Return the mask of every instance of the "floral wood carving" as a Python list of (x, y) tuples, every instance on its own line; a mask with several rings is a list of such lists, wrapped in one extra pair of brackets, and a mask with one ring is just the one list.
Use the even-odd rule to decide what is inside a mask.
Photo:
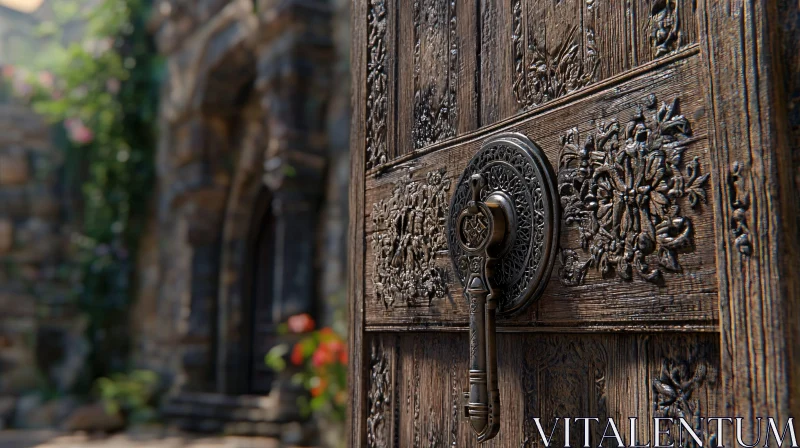
[(370, 383), (367, 397), (369, 413), (367, 417), (367, 446), (371, 448), (382, 448), (390, 446), (390, 421), (386, 414), (390, 412), (392, 399), (389, 360), (383, 349), (382, 344), (373, 339), (372, 343), (370, 361)]
[(750, 204), (749, 196), (746, 192), (743, 175), (743, 164), (737, 161), (732, 164), (729, 179), (729, 196), (733, 213), (731, 218), (730, 227), (731, 233), (734, 239), (734, 245), (741, 254), (748, 256), (752, 254), (752, 245), (749, 226), (747, 224), (747, 214)]
[(445, 179), (443, 170), (428, 172), (424, 181), (414, 181), (410, 171), (396, 184), (392, 196), (375, 204), (373, 211), (373, 222), (375, 231), (372, 238), (372, 246), (375, 256), (373, 280), (376, 296), (388, 308), (395, 306), (430, 306), (433, 300), (443, 298), (447, 295), (446, 270), (436, 264), (436, 252), (447, 249), (445, 222), (449, 200), (450, 179)]
[[(700, 402), (697, 398), (693, 398), (693, 394), (707, 383), (716, 381), (716, 374), (713, 368), (704, 358), (695, 355), (685, 359), (678, 359), (667, 357), (663, 359), (660, 373), (652, 382), (653, 402), (653, 417), (658, 418), (682, 418), (691, 424), (706, 446), (711, 446), (714, 439), (703, 427), (701, 419)], [(668, 445), (673, 442), (672, 437), (667, 436), (667, 441), (663, 444)]]
[(523, 8), (521, 0), (514, 0), (512, 8), (513, 19), (512, 45), (514, 57), (514, 71), (513, 92), (518, 103), (524, 108), (534, 107), (589, 85), (596, 80), (595, 76), (599, 61), (598, 53), (595, 45), (594, 32), (591, 28), (586, 28), (586, 56), (584, 57), (579, 38), (578, 25), (571, 28), (563, 42), (555, 48), (547, 48), (534, 37), (530, 38), (526, 49), (526, 38), (523, 25)]
[(367, 100), (366, 107), (366, 169), (373, 168), (387, 161), (387, 83), (386, 14), (385, 0), (370, 0), (368, 8), (367, 26), (368, 30)]
[[(416, 0), (413, 5), (414, 19), (414, 83), (415, 87), (414, 108), (414, 123), (412, 134), (415, 150), (455, 135), (456, 123), (456, 91), (458, 71), (458, 47), (456, 9), (456, 0), (449, 0), (444, 9), (442, 3), (431, 0)], [(443, 82), (439, 79), (443, 68), (447, 71)], [(427, 54), (423, 54), (424, 47)]]
[(590, 259), (582, 262), (573, 250), (562, 250), (561, 282), (571, 286), (582, 284), (588, 267), (595, 267), (603, 276), (615, 272), (623, 280), (631, 280), (634, 273), (646, 281), (656, 282), (661, 278), (662, 270), (677, 271), (681, 269), (678, 258), (680, 252), (693, 250), (692, 236), (693, 226), (691, 219), (682, 215), (679, 202), (684, 199), (693, 208), (706, 201), (705, 187), (710, 175), (700, 175), (700, 164), (697, 157), (684, 166), (682, 160), (691, 131), (690, 122), (678, 112), (678, 98), (670, 104), (663, 103), (656, 111), (656, 98), (651, 94), (646, 108), (656, 113), (648, 120), (640, 106), (622, 131), (615, 119), (608, 123), (600, 122), (594, 131), (583, 138), (575, 127), (562, 136), (562, 146), (559, 157), (558, 187), (566, 226), (578, 226), (582, 249), (589, 251)]
[(652, 31), (651, 40), (656, 50), (656, 58), (675, 50), (680, 45), (679, 12), (679, 4), (681, 0), (656, 0), (652, 6), (650, 15)]

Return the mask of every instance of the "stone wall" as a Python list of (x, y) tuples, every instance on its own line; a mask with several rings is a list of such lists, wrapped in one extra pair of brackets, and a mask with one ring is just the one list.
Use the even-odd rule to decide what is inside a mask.
[[(265, 349), (276, 340), (265, 341), (250, 324), (254, 312), (252, 294), (253, 236), (268, 220), (279, 245), (267, 268), (276, 279), (269, 317), (276, 322), (298, 312), (311, 312), (322, 325), (331, 324), (333, 311), (344, 306), (346, 269), (347, 189), (349, 178), (349, 9), (347, 0), (162, 0), (156, 3), (151, 27), (168, 70), (163, 86), (157, 154), (157, 181), (146, 232), (141, 240), (136, 273), (137, 299), (131, 312), (135, 366), (160, 371), (170, 387), (171, 408), (206, 430), (222, 430), (210, 416), (223, 417), (238, 405), (248, 415), (264, 415), (261, 422), (234, 422), (239, 431), (302, 439), (308, 433), (297, 423), (296, 392), (279, 376), (268, 397), (251, 397), (246, 363), (251, 344)], [(3, 426), (4, 397), (32, 390), (43, 375), (60, 384), (74, 382), (85, 345), (80, 336), (84, 325), (63, 305), (69, 292), (57, 279), (58, 268), (68, 252), (73, 196), (64, 189), (62, 153), (52, 147), (48, 125), (24, 107), (7, 102), (0, 104), (0, 377), (0, 422)], [(206, 412), (202, 420), (191, 412)]]
[(248, 330), (252, 307), (247, 289), (255, 214), (260, 211), (259, 198), (271, 197), (265, 213), (275, 221), (276, 240), (284, 241), (274, 263), (285, 281), (276, 286), (274, 311), (284, 317), (302, 311), (312, 312), (324, 323), (330, 323), (334, 307), (344, 304), (346, 270), (347, 190), (349, 179), (349, 10), (347, 1), (166, 0), (158, 2), (151, 26), (168, 69), (163, 88), (157, 159), (158, 182), (149, 229), (141, 244), (138, 274), (139, 297), (132, 315), (136, 332), (136, 360), (140, 366), (157, 370), (170, 379), (172, 396), (190, 393), (248, 394), (243, 363), (247, 348), (257, 337)]
[[(67, 283), (57, 275), (67, 247), (69, 231), (64, 224), (68, 208), (61, 175), (62, 153), (52, 145), (49, 125), (26, 107), (12, 102), (7, 99), (0, 102), (0, 403), (42, 386), (45, 380), (65, 391), (77, 381), (86, 347), (82, 338), (83, 322), (66, 308), (69, 291)], [(0, 408), (0, 427), (8, 423), (13, 406), (6, 406), (6, 416)]]

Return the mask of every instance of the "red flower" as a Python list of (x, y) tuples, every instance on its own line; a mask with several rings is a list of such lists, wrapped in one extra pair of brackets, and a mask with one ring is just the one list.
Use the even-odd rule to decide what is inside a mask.
[(315, 327), (315, 322), (308, 313), (301, 314), (289, 317), (287, 325), (291, 333), (302, 333), (312, 331)]
[(347, 365), (348, 361), (348, 354), (347, 350), (342, 350), (339, 355), (339, 360), (340, 364)]
[(346, 363), (346, 347), (342, 341), (337, 339), (337, 340), (322, 341), (312, 357), (312, 363), (315, 367), (319, 367), (331, 364), (337, 361), (337, 359), (340, 363), (343, 358)]
[(318, 368), (331, 363), (335, 360), (335, 353), (329, 350), (326, 344), (320, 344), (316, 351), (312, 354), (312, 365)]
[(333, 354), (337, 354), (345, 350), (345, 346), (341, 340), (333, 340), (329, 341), (321, 342), (320, 347), (324, 346), (326, 350), (330, 351)]
[(295, 344), (292, 351), (290, 359), (292, 363), (292, 364), (300, 366), (303, 362), (303, 355), (302, 348), (301, 344)]

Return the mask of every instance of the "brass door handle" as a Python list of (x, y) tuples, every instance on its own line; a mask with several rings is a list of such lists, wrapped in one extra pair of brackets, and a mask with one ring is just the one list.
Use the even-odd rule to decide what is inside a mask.
[(504, 134), (487, 140), (465, 169), (452, 200), (448, 225), (448, 242), (456, 273), (464, 286), (464, 295), (469, 305), (469, 387), (465, 394), (464, 414), (481, 443), (496, 436), (500, 428), (500, 399), (498, 381), (496, 337), (496, 313), (512, 314), (521, 310), (540, 296), (548, 279), (555, 257), (560, 219), (559, 206), (556, 200), (555, 176), (541, 149), (521, 134)]
[(501, 193), (492, 194), (484, 201), (480, 199), (480, 194), (486, 183), (482, 174), (473, 174), (469, 181), (473, 197), (458, 218), (459, 242), (469, 258), (469, 276), (466, 283), (465, 294), (469, 304), (470, 328), (470, 360), (468, 400), (466, 407), (466, 414), (480, 442), (490, 439), (499, 432), (500, 404), (497, 377), (497, 363), (495, 333), (495, 317), (497, 305), (497, 295), (492, 283), (496, 258), (509, 231), (507, 227), (511, 213), (509, 200)]

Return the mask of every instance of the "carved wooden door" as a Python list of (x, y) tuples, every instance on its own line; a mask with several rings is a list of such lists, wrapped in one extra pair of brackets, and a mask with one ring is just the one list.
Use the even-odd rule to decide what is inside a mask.
[[(788, 416), (793, 405), (787, 383), (798, 384), (791, 342), (797, 340), (797, 276), (788, 275), (797, 256), (791, 173), (773, 28), (767, 25), (778, 13), (771, 2), (691, 0), (356, 0), (353, 5), (353, 184), (351, 190), (351, 381), (350, 446), (397, 447), (478, 446), (477, 436), (465, 416), (473, 348), (492, 341), (470, 341), (471, 307), (464, 288), (472, 260), (456, 249), (453, 225), (468, 200), (470, 178), (525, 204), (506, 228), (531, 241), (519, 272), (542, 268), (531, 304), (519, 306), (500, 301), (496, 322), (496, 375), (499, 393), (499, 430), (484, 446), (505, 447), (541, 446), (536, 416), (549, 435), (555, 417), (597, 417), (588, 430), (592, 446), (599, 444), (608, 418), (614, 418), (626, 444), (652, 441), (651, 428), (642, 423), (631, 441), (628, 417), (685, 417), (705, 442), (716, 434), (701, 418), (709, 416)], [(521, 148), (542, 159), (536, 175), (514, 152)], [(509, 175), (484, 168), (498, 157), (518, 169)], [(556, 235), (553, 247), (535, 246), (538, 236)], [(496, 268), (492, 275), (508, 298), (510, 287)], [(573, 425), (573, 447), (583, 441), (583, 424)], [(554, 432), (554, 446), (564, 446), (563, 428)], [(474, 197), (489, 202), (479, 187)], [(462, 225), (481, 230), (478, 220)]]

